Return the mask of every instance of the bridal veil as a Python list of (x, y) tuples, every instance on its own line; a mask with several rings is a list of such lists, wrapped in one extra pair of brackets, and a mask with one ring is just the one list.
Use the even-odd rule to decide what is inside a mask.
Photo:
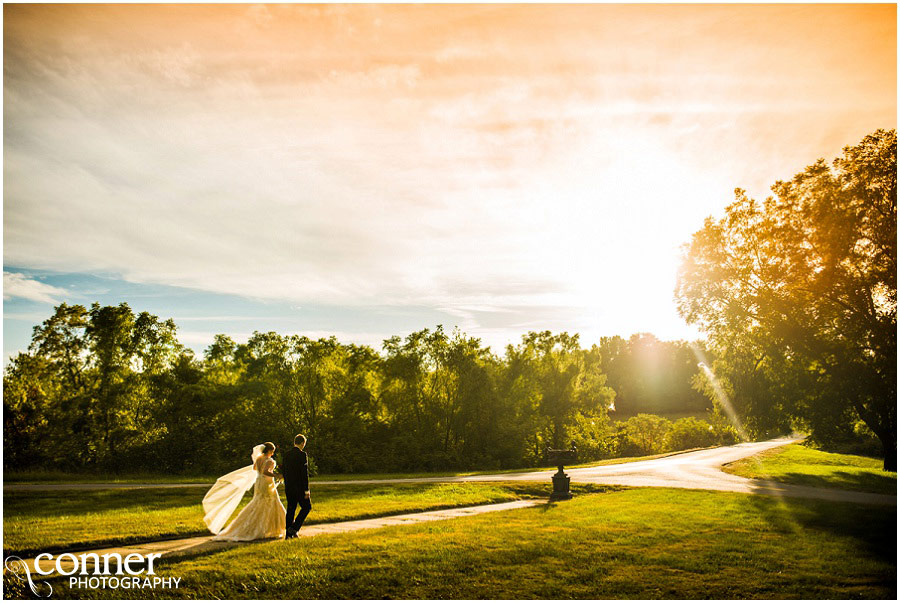
[(261, 444), (254, 447), (251, 454), (251, 465), (229, 473), (219, 478), (203, 498), (204, 521), (209, 529), (214, 534), (218, 534), (222, 529), (237, 507), (246, 491), (250, 489), (254, 484), (258, 474), (254, 466), (257, 459), (262, 455), (263, 445)]

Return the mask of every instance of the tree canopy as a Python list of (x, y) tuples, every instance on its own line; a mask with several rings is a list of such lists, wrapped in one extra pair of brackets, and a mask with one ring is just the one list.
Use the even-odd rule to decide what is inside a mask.
[(778, 181), (771, 187), (774, 194), (760, 203), (739, 189), (720, 220), (708, 218), (685, 249), (675, 293), (679, 311), (685, 319), (700, 326), (708, 335), (710, 347), (717, 356), (713, 371), (725, 382), (736, 406), (757, 432), (796, 422), (810, 429), (813, 437), (826, 444), (849, 437), (860, 421), (878, 436), (883, 448), (886, 469), (896, 470), (896, 235), (896, 131), (877, 130), (829, 164), (820, 159), (788, 181)]

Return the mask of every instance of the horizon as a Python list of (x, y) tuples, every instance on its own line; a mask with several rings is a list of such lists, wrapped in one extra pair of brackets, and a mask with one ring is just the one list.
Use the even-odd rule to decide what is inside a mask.
[[(146, 310), (161, 321), (171, 319), (177, 324), (176, 336), (179, 342), (194, 353), (198, 359), (202, 359), (212, 341), (206, 342), (206, 333), (201, 334), (202, 340), (193, 339), (196, 335), (188, 330), (185, 338), (179, 323), (203, 322), (216, 321), (225, 323), (239, 321), (248, 323), (263, 319), (286, 325), (294, 318), (290, 316), (273, 314), (265, 317), (232, 315), (209, 317), (192, 317), (159, 313), (144, 309), (127, 300), (117, 301), (107, 296), (104, 302), (87, 300), (67, 301), (59, 302), (71, 305), (81, 305), (89, 311), (92, 303), (98, 303), (102, 306), (115, 306), (123, 303), (127, 304), (136, 315)], [(434, 331), (441, 326), (450, 337), (457, 328), (466, 337), (476, 337), (455, 324), (435, 323), (422, 325), (418, 328), (409, 329), (387, 334), (383, 338), (379, 335), (368, 341), (353, 340), (347, 333), (305, 330), (280, 330), (276, 328), (258, 329), (252, 332), (217, 332), (210, 336), (225, 335), (240, 345), (247, 343), (248, 339), (257, 333), (275, 332), (279, 336), (300, 336), (315, 340), (334, 337), (343, 345), (353, 344), (370, 347), (380, 354), (383, 350), (383, 342), (390, 337), (399, 336), (404, 339), (411, 333), (424, 330)], [(664, 343), (696, 343), (705, 341), (704, 337), (691, 340), (680, 338), (663, 338), (652, 332), (640, 331), (639, 332), (602, 334), (590, 340), (585, 340), (581, 333), (569, 332), (570, 335), (578, 335), (580, 347), (587, 349), (599, 343), (600, 339), (619, 337), (627, 341), (634, 337), (649, 335)], [(516, 340), (511, 340), (500, 345), (481, 340), (482, 346), (489, 348), (492, 353), (500, 357), (504, 356), (507, 345), (517, 346), (521, 341), (521, 336)], [(10, 318), (22, 321), (36, 321), (35, 326), (52, 316), (51, 312), (42, 318), (36, 314), (23, 315), (14, 313)], [(139, 300), (142, 294), (148, 297), (160, 297), (149, 294), (132, 293), (132, 299)], [(15, 355), (15, 353), (5, 359), (4, 368)], [(166, 299), (177, 299), (177, 295), (165, 295)], [(71, 274), (57, 276), (73, 277)], [(54, 278), (51, 274), (43, 278)], [(16, 352), (27, 352), (26, 348)], [(173, 310), (177, 307), (170, 305)], [(545, 329), (533, 329), (540, 331)]]
[(177, 323), (181, 342), (201, 353), (218, 333), (242, 343), (254, 331), (338, 337), (339, 342), (367, 344), (441, 324), (458, 328), (499, 353), (529, 330), (580, 333), (582, 346), (605, 336), (651, 333), (662, 341), (703, 339), (677, 315), (672, 298), (680, 250), (708, 216), (720, 216), (739, 187), (761, 201), (774, 181), (788, 179), (821, 157), (829, 161), (876, 129), (896, 128), (896, 5), (862, 5), (35, 5), (4, 5), (4, 358), (27, 348), (33, 326), (50, 317), (55, 304), (123, 303)]

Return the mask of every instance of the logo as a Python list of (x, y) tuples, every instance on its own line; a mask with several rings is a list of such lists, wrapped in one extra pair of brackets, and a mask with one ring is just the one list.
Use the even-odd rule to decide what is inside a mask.
[(49, 597), (52, 593), (52, 586), (46, 581), (42, 583), (48, 589), (42, 593), (32, 579), (30, 571), (27, 563), (19, 557), (15, 556), (10, 556), (5, 559), (5, 569), (22, 581), (27, 582), (33, 594), (38, 597)]
[[(128, 554), (124, 557), (118, 553), (99, 554), (95, 553), (63, 553), (54, 558), (53, 554), (43, 553), (33, 559), (33, 572), (39, 576), (47, 576), (57, 574), (68, 578), (70, 588), (111, 589), (179, 588), (181, 578), (161, 577), (156, 575), (154, 564), (162, 555), (157, 553), (145, 555), (134, 553)], [(31, 591), (37, 598), (49, 598), (54, 590), (49, 582), (40, 580), (36, 583), (32, 575), (32, 568), (28, 562), (17, 556), (10, 556), (5, 559), (5, 569), (23, 582), (27, 582)]]

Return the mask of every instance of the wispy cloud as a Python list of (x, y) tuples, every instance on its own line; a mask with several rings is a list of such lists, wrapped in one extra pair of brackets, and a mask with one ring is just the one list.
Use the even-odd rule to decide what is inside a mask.
[[(176, 316), (170, 317), (177, 322), (222, 322), (251, 321), (261, 318), (257, 315), (248, 315), (240, 316), (230, 315), (216, 316), (212, 315), (204, 316)], [(266, 320), (288, 320), (296, 317), (288, 316), (266, 316)]]
[(18, 312), (3, 312), (3, 319), (8, 320), (19, 321), (32, 324), (37, 324), (48, 318), (49, 315), (35, 312), (30, 313)]
[[(830, 156), (876, 127), (894, 126), (896, 111), (895, 7), (779, 6), (392, 6), (12, 5), (5, 12), (4, 260), (8, 265), (65, 271), (104, 271), (134, 282), (174, 285), (227, 294), (344, 306), (393, 305), (440, 308), (474, 331), (537, 323), (600, 333), (631, 329), (675, 332), (684, 328), (671, 303), (678, 249), (709, 213), (720, 211), (737, 185), (758, 192), (821, 155)], [(498, 308), (500, 314), (472, 311), (475, 307)]]
[(67, 295), (68, 291), (29, 278), (22, 274), (4, 271), (3, 276), (3, 296), (4, 300), (10, 300), (16, 298), (21, 298), (37, 302), (48, 303), (52, 304), (57, 303), (59, 299)]

